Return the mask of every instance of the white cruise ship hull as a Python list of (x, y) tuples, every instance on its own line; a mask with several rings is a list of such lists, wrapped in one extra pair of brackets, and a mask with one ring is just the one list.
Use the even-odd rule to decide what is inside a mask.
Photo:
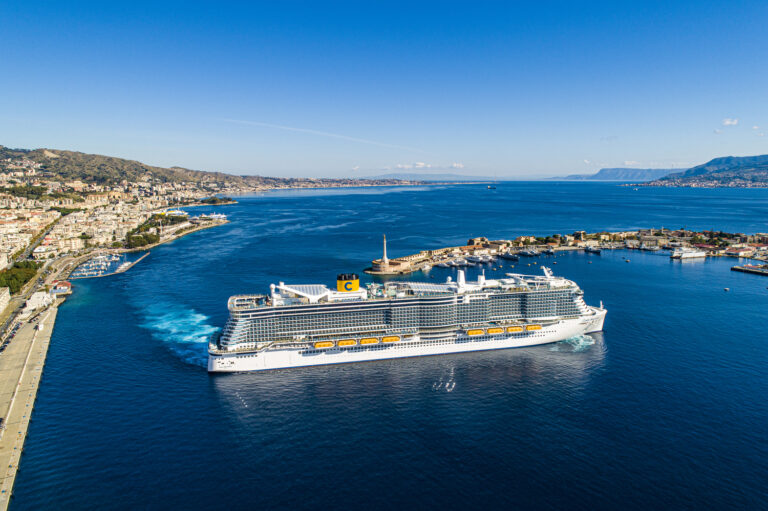
[(516, 348), (552, 343), (589, 333), (602, 331), (606, 310), (590, 306), (590, 314), (574, 319), (564, 319), (548, 325), (543, 325), (541, 330), (516, 334), (487, 334), (470, 337), (464, 334), (441, 340), (423, 340), (416, 336), (395, 343), (364, 346), (338, 347), (323, 349), (272, 348), (260, 351), (246, 352), (218, 352), (209, 354), (208, 372), (235, 372), (256, 371), (359, 362), (411, 357)]

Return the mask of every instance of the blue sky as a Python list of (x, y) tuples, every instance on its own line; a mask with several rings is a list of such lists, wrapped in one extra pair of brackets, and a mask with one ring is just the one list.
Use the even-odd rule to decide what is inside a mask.
[(0, 144), (15, 147), (68, 149), (137, 159), (151, 164), (240, 173), (287, 176), (368, 176), (394, 172), (445, 172), (519, 178), (592, 172), (604, 166), (686, 167), (721, 155), (768, 154), (768, 30), (768, 2), (546, 2), (195, 2), (57, 2), (5, 0), (0, 6)]

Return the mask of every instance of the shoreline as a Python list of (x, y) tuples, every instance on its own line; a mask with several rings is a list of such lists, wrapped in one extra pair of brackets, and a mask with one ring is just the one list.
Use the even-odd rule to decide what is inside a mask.
[(193, 204), (181, 205), (170, 206), (162, 209), (164, 211), (170, 209), (175, 209), (191, 207), (199, 207), (208, 206), (215, 207), (219, 206), (234, 205), (239, 203), (237, 201), (231, 200), (233, 201), (223, 202), (215, 204), (197, 203)]
[[(19, 318), (18, 310), (11, 310), (10, 315), (16, 315), (9, 325), (18, 324), (18, 331), (6, 336), (9, 330), (3, 331), (2, 341), (12, 336), (0, 358), (0, 433), (0, 467), (7, 467), (0, 480), (0, 511), (6, 511), (12, 498), (16, 475), (20, 466), (23, 449), (43, 372), (59, 306), (66, 301), (66, 296), (55, 297), (52, 304), (24, 319)], [(65, 258), (40, 268), (54, 267), (44, 281), (45, 286), (57, 279), (66, 280), (75, 268), (97, 254), (99, 249), (89, 253), (71, 258)], [(226, 224), (228, 220), (212, 222), (177, 234), (150, 246), (133, 249), (121, 249), (120, 253), (147, 251), (145, 255), (132, 263), (123, 273), (149, 255), (149, 249), (178, 239), (195, 232)], [(40, 276), (39, 272), (27, 285), (34, 286)], [(118, 252), (112, 248), (107, 251)], [(22, 399), (25, 406), (21, 406)]]
[(131, 248), (109, 249), (104, 250), (109, 251), (113, 253), (129, 253), (147, 251), (158, 246), (174, 241), (192, 233), (223, 225), (230, 223), (230, 220), (216, 220), (208, 224), (202, 225), (185, 231), (181, 233), (175, 234), (166, 239), (153, 244), (140, 247)]
[(0, 382), (0, 393), (5, 401), (12, 389), (7, 407), (3, 406), (3, 428), (0, 432), (0, 466), (4, 467), (4, 472), (0, 481), (0, 511), (6, 510), (9, 505), (20, 464), (24, 446), (40, 383), (60, 302), (59, 299), (39, 314), (39, 323), (33, 327), (31, 323), (27, 323), (19, 329), (16, 339), (9, 345), (10, 349), (5, 353), (0, 361), (0, 369), (3, 376)]

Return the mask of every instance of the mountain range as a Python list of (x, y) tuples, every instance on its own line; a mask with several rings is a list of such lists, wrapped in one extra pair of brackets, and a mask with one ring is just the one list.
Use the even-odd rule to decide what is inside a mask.
[(552, 178), (559, 180), (577, 180), (600, 181), (632, 181), (636, 182), (657, 180), (674, 172), (678, 169), (650, 169), (628, 168), (602, 168), (596, 174), (585, 175), (577, 174), (559, 178)]
[(14, 160), (29, 160), (42, 165), (40, 172), (50, 178), (65, 181), (79, 181), (104, 185), (116, 185), (124, 181), (133, 183), (149, 179), (155, 179), (164, 183), (178, 183), (183, 182), (210, 183), (238, 187), (279, 188), (329, 187), (344, 186), (362, 186), (396, 184), (412, 184), (394, 179), (364, 179), (288, 178), (270, 177), (254, 175), (236, 175), (220, 172), (197, 171), (175, 166), (167, 168), (154, 166), (137, 161), (114, 157), (63, 150), (49, 149), (13, 149), (0, 145), (0, 169)]
[[(220, 172), (199, 171), (178, 167), (167, 168), (148, 165), (134, 160), (55, 149), (12, 149), (0, 145), (0, 170), (14, 160), (26, 159), (41, 164), (40, 171), (52, 178), (67, 181), (77, 180), (105, 185), (115, 185), (123, 181), (136, 182), (150, 178), (163, 182), (183, 182), (214, 183), (236, 187), (287, 188), (414, 184), (433, 181), (496, 181), (499, 179), (486, 176), (471, 176), (456, 174), (422, 174), (396, 173), (373, 177), (332, 179), (318, 178), (284, 178), (253, 175), (236, 175)], [(682, 171), (671, 169), (604, 168), (592, 175), (572, 175), (556, 179), (594, 181), (617, 181), (634, 182), (637, 186), (728, 187), (768, 187), (768, 155), (739, 157), (731, 156), (715, 158), (703, 164)]]
[(730, 156), (715, 158), (705, 163), (680, 172), (674, 173), (653, 181), (637, 184), (642, 186), (705, 187), (709, 188), (718, 187), (761, 188), (768, 187), (768, 155), (739, 157)]

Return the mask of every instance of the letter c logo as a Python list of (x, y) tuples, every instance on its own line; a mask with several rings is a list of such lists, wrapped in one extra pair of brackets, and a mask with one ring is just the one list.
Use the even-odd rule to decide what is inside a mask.
[(347, 291), (351, 291), (352, 287), (352, 283), (348, 281), (344, 283), (344, 289)]

